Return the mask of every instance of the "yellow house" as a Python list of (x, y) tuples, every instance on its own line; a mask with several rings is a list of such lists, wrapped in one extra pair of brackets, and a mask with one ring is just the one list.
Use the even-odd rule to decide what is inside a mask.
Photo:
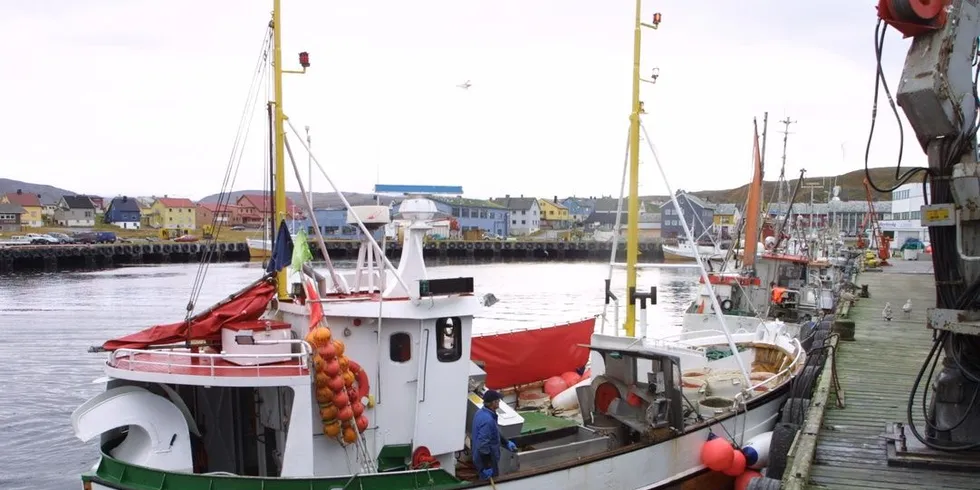
[(538, 202), (542, 224), (553, 229), (562, 229), (567, 228), (571, 225), (572, 221), (568, 208), (559, 203), (556, 196), (552, 202), (544, 199), (538, 199)]
[(149, 218), (149, 225), (154, 228), (174, 229), (183, 230), (192, 230), (196, 228), (196, 205), (190, 199), (182, 198), (169, 198), (165, 197), (156, 199), (151, 206), (151, 212)]
[(21, 225), (24, 227), (40, 227), (44, 226), (43, 215), (43, 207), (40, 201), (40, 196), (36, 194), (24, 193), (21, 189), (15, 192), (6, 194), (0, 197), (0, 203), (20, 205), (24, 210), (21, 216)]
[(723, 236), (729, 235), (735, 231), (737, 224), (741, 217), (741, 214), (736, 205), (730, 204), (718, 204), (715, 209), (713, 219), (715, 231)]

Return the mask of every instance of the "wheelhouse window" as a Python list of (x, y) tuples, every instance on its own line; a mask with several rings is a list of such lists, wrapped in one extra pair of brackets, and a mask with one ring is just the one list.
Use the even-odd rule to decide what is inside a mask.
[(399, 363), (404, 363), (411, 360), (411, 336), (407, 333), (399, 332), (391, 335), (389, 339), (389, 356), (391, 361)]
[(441, 362), (453, 362), (457, 361), (462, 357), (461, 328), (461, 319), (458, 317), (439, 318), (436, 323), (437, 358)]

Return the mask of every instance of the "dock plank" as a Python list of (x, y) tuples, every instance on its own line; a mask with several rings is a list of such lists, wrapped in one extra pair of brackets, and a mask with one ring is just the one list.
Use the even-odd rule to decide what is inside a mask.
[[(859, 284), (868, 284), (871, 297), (859, 300), (850, 311), (850, 318), (855, 321), (855, 342), (839, 342), (837, 365), (839, 378), (846, 397), (846, 408), (840, 409), (828, 402), (818, 439), (807, 488), (812, 489), (891, 489), (898, 490), (927, 488), (962, 489), (978, 489), (980, 485), (975, 474), (887, 466), (884, 435), (886, 422), (906, 421), (906, 408), (911, 387), (922, 361), (928, 353), (932, 343), (932, 333), (926, 326), (926, 308), (935, 305), (934, 283), (930, 262), (898, 262), (881, 272), (866, 272), (858, 278)], [(889, 322), (883, 320), (881, 313), (886, 302), (891, 302), (894, 318)], [(901, 308), (908, 298), (912, 300), (913, 310), (910, 318), (904, 318)], [(921, 423), (922, 416), (917, 404), (913, 417)]]

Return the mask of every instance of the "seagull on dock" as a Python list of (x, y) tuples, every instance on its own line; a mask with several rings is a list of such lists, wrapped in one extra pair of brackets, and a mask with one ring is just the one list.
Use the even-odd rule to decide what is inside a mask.
[(881, 314), (883, 319), (890, 322), (892, 318), (892, 308), (890, 302), (886, 302)]
[(911, 315), (912, 306), (911, 301), (911, 299), (908, 299), (902, 307), (903, 315), (904, 313), (904, 318), (909, 319), (910, 319)]

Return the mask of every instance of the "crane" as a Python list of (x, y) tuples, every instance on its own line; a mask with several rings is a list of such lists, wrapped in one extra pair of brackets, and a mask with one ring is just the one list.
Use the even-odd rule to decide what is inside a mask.
[[(895, 97), (927, 157), (929, 167), (912, 169), (897, 175), (900, 186), (922, 172), (931, 191), (931, 201), (921, 208), (922, 226), (928, 226), (932, 245), (937, 304), (927, 312), (928, 326), (934, 330), (934, 343), (920, 370), (909, 398), (908, 423), (896, 437), (913, 436), (930, 449), (915, 452), (915, 457), (928, 464), (961, 465), (951, 453), (980, 449), (980, 402), (980, 354), (980, 255), (980, 167), (977, 160), (977, 76), (980, 72), (980, 65), (975, 66), (980, 25), (980, 10), (977, 0), (879, 0), (875, 45), (878, 83), (891, 100), (888, 88), (881, 80), (884, 76), (881, 61), (885, 30), (893, 28), (912, 40)], [(917, 423), (912, 416), (928, 400), (916, 401), (916, 392), (932, 384), (925, 426)], [(945, 359), (935, 380), (922, 379), (930, 364), (935, 368), (944, 350)], [(869, 180), (867, 185), (879, 192), (891, 192)], [(892, 106), (897, 119), (898, 110)]]

